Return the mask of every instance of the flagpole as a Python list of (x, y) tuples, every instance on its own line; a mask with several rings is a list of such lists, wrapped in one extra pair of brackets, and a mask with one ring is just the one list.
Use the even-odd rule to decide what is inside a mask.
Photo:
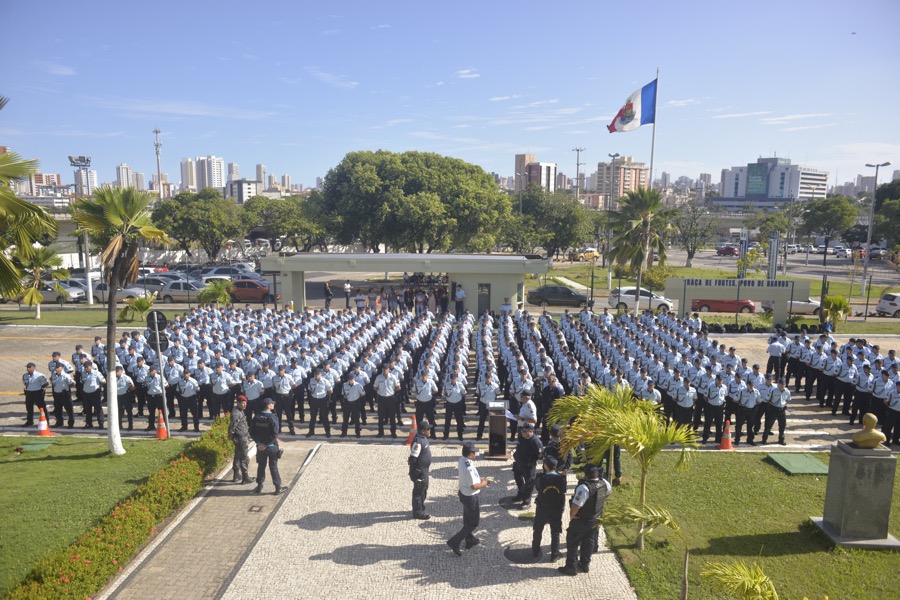
[(653, 190), (653, 185), (654, 162), (655, 154), (655, 145), (656, 125), (658, 118), (657, 108), (659, 88), (658, 89), (659, 69), (657, 67), (656, 80), (656, 94), (654, 94), (654, 118), (652, 134), (650, 167), (649, 174), (648, 189)]

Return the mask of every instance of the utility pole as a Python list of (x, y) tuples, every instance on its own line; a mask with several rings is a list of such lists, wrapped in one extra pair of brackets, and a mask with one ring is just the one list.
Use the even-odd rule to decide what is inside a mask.
[(580, 174), (580, 167), (583, 163), (580, 162), (580, 153), (586, 149), (581, 147), (577, 147), (572, 150), (576, 152), (576, 177), (575, 184), (576, 198), (576, 202), (580, 201), (579, 200)]
[[(68, 156), (71, 166), (77, 168), (81, 174), (84, 195), (91, 196), (93, 191), (90, 184), (90, 173), (91, 157), (83, 156)], [(85, 278), (87, 286), (86, 292), (88, 305), (93, 305), (94, 301), (93, 292), (93, 285), (90, 271), (91, 267), (89, 238), (86, 229), (83, 233), (83, 243)]]
[(862, 282), (860, 293), (865, 295), (870, 257), (870, 252), (872, 240), (875, 208), (878, 180), (879, 167), (891, 166), (890, 162), (871, 164), (867, 162), (866, 167), (871, 168), (875, 168), (875, 172), (872, 197), (869, 214), (869, 219), (867, 231), (867, 238), (866, 242)]
[[(616, 159), (621, 155), (617, 153), (607, 155), (611, 158), (611, 175), (609, 183), (609, 193), (607, 197), (607, 240), (606, 253), (608, 257), (611, 248), (612, 242), (612, 232), (609, 223), (609, 219), (612, 209), (612, 196), (616, 183), (616, 173), (615, 169)], [(606, 260), (608, 269), (607, 278), (607, 289), (611, 291), (612, 287), (612, 277), (613, 265), (611, 260)]]
[(158, 197), (161, 202), (163, 200), (163, 196), (161, 176), (161, 143), (158, 136), (161, 132), (158, 127), (153, 130), (155, 137), (155, 143), (154, 141), (156, 155), (157, 169), (157, 177)]

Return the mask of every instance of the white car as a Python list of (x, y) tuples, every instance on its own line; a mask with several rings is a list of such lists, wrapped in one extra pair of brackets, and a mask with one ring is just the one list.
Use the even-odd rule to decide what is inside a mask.
[[(608, 302), (610, 307), (616, 308), (618, 310), (629, 310), (634, 309), (635, 305), (637, 287), (627, 287), (617, 288), (611, 291)], [(673, 301), (642, 288), (640, 292), (640, 304), (639, 309), (651, 309), (656, 311), (663, 310), (671, 310), (674, 305)]]
[[(129, 286), (124, 288), (118, 288), (116, 298), (117, 302), (123, 302), (127, 299), (142, 297), (146, 294), (142, 287), (133, 286)], [(105, 282), (94, 283), (93, 290), (94, 298), (98, 300), (102, 303), (106, 303), (106, 300), (109, 293), (109, 285)]]
[(880, 316), (892, 316), (896, 318), (900, 317), (900, 294), (890, 293), (886, 293), (881, 298), (875, 308), (876, 313)]
[[(800, 299), (795, 299), (792, 304), (789, 301), (789, 310), (791, 310), (792, 314), (807, 315), (819, 315), (821, 307), (820, 302), (809, 298), (804, 300)], [(770, 300), (765, 300), (760, 303), (765, 312), (772, 312), (774, 309), (774, 302)]]
[(799, 252), (800, 250), (800, 246), (795, 244), (790, 244), (786, 246), (786, 252), (789, 254), (795, 254)]

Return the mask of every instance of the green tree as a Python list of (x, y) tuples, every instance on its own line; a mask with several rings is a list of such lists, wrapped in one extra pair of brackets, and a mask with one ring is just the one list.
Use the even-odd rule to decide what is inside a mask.
[(576, 202), (571, 196), (555, 193), (548, 193), (536, 217), (538, 225), (546, 237), (543, 244), (548, 256), (554, 256), (559, 252), (578, 247), (581, 243), (590, 238), (592, 232), (590, 215), (584, 205)]
[(749, 248), (742, 258), (738, 259), (736, 264), (739, 277), (745, 276), (747, 272), (751, 271), (755, 273), (760, 273), (767, 267), (767, 259), (759, 248)]
[[(644, 264), (652, 261), (654, 251), (659, 255), (661, 264), (665, 262), (666, 252), (665, 238), (671, 230), (669, 219), (669, 213), (666, 209), (659, 191), (640, 188), (636, 191), (630, 191), (620, 202), (620, 210), (612, 215), (612, 227), (616, 234), (610, 257), (620, 264), (630, 263), (637, 271), (637, 288), (641, 287)], [(637, 316), (640, 303), (636, 301), (634, 311)]]
[[(149, 206), (156, 199), (150, 193), (138, 191), (133, 187), (123, 188), (104, 186), (95, 192), (94, 197), (80, 199), (73, 204), (73, 218), (80, 232), (87, 232), (107, 241), (99, 257), (109, 288), (107, 311), (107, 330), (106, 334), (107, 364), (113, 367), (116, 363), (116, 296), (118, 288), (134, 282), (138, 275), (138, 248), (140, 243), (146, 241), (164, 243), (168, 241), (166, 234), (152, 224)], [(108, 437), (110, 452), (119, 455), (125, 453), (121, 440), (118, 424), (118, 406), (115, 386), (111, 385), (106, 387), (109, 414), (108, 425)]]
[(214, 280), (198, 292), (197, 297), (197, 302), (205, 304), (212, 304), (223, 305), (227, 304), (233, 300), (232, 294), (234, 287), (232, 281), (222, 280)]
[(41, 305), (44, 299), (40, 291), (50, 283), (54, 291), (64, 299), (68, 298), (68, 293), (59, 282), (69, 278), (69, 271), (62, 268), (62, 258), (48, 247), (39, 247), (25, 252), (18, 250), (15, 259), (20, 265), (25, 273), (24, 292), (22, 300), (26, 305), (35, 307), (35, 319), (41, 319)]
[[(55, 236), (57, 229), (56, 222), (44, 209), (17, 197), (10, 186), (12, 181), (25, 178), (37, 171), (38, 163), (35, 159), (23, 160), (16, 152), (6, 152), (0, 156), (0, 297), (16, 297), (22, 290), (22, 272), (13, 262), (10, 251), (14, 245), (20, 256), (29, 253), (32, 249), (32, 244), (49, 234)], [(8, 103), (8, 99), (0, 95), (0, 111)]]
[(146, 292), (141, 296), (131, 298), (127, 298), (124, 303), (125, 305), (119, 313), (118, 319), (123, 320), (132, 320), (136, 314), (143, 321), (152, 308), (158, 296), (158, 292)]
[(806, 205), (807, 211), (804, 216), (802, 227), (803, 231), (807, 234), (821, 235), (826, 239), (826, 243), (830, 240), (836, 239), (840, 234), (848, 229), (857, 221), (857, 211), (854, 205), (847, 198), (839, 196), (835, 197), (808, 201)]
[(743, 600), (778, 600), (778, 595), (773, 582), (764, 572), (761, 567), (754, 563), (749, 566), (741, 560), (736, 563), (730, 563), (712, 562), (707, 564), (701, 573), (703, 577), (711, 579), (728, 592), (737, 595)]
[(692, 261), (697, 251), (702, 247), (711, 243), (721, 226), (721, 220), (714, 205), (703, 203), (697, 203), (692, 201), (675, 209), (672, 219), (675, 230), (675, 240), (687, 254), (685, 267), (692, 267)]
[(215, 261), (225, 242), (230, 239), (241, 236), (245, 231), (246, 227), (243, 216), (243, 210), (232, 201), (222, 198), (218, 191), (212, 188), (205, 188), (198, 193), (182, 192), (170, 200), (164, 200), (153, 209), (152, 218), (157, 227), (170, 233), (169, 237), (177, 241), (178, 247), (185, 251), (189, 256), (193, 256), (191, 249), (195, 244), (204, 250), (211, 261)]
[(774, 212), (768, 213), (764, 211), (757, 211), (745, 217), (744, 222), (744, 226), (749, 229), (759, 229), (760, 238), (765, 244), (775, 233), (784, 236), (787, 234), (789, 228), (786, 216), (783, 212)]
[(883, 239), (887, 242), (888, 249), (900, 245), (900, 227), (897, 226), (900, 221), (900, 199), (888, 199), (883, 202), (874, 219), (874, 224), (873, 239)]
[(878, 186), (875, 196), (876, 200), (875, 210), (876, 212), (880, 211), (885, 201), (890, 200), (900, 200), (900, 179), (895, 179), (890, 182)]

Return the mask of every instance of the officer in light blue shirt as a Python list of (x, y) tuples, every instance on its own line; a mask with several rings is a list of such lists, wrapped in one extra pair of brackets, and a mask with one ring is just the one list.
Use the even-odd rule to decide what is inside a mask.
[(746, 422), (747, 430), (747, 440), (749, 444), (755, 446), (754, 437), (753, 424), (759, 400), (759, 391), (755, 389), (753, 378), (748, 378), (745, 388), (741, 389), (738, 400), (738, 404), (736, 428), (736, 433), (734, 441), (735, 445), (739, 445), (743, 426)]
[(103, 429), (103, 425), (102, 393), (106, 380), (99, 372), (95, 370), (92, 362), (89, 361), (85, 363), (85, 371), (82, 377), (82, 387), (84, 395), (86, 422), (86, 428), (93, 428), (93, 415), (96, 414), (99, 427)]

